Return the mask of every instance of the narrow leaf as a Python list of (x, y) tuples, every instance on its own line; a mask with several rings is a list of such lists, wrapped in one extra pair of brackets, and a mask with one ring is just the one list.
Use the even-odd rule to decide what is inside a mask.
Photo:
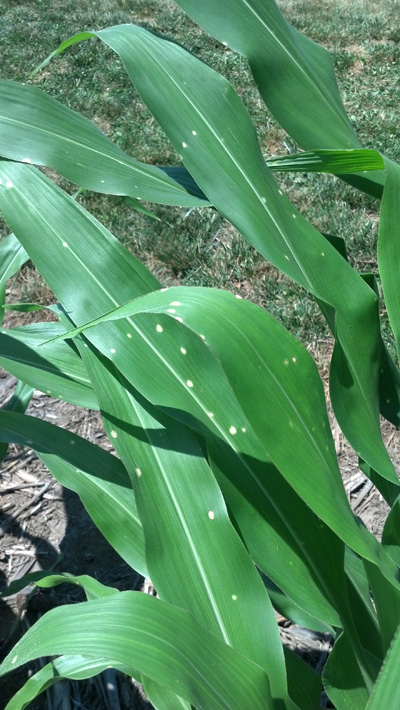
[(44, 421), (16, 413), (0, 411), (0, 440), (15, 443), (32, 448), (61, 484), (77, 493), (95, 524), (114, 548), (132, 568), (147, 577), (147, 570), (144, 558), (144, 545), (142, 528), (137, 513), (134, 497), (126, 471), (118, 459), (105, 451), (78, 436)]
[(39, 348), (40, 344), (66, 331), (60, 324), (47, 322), (29, 325), (0, 331), (0, 365), (15, 376), (36, 389), (54, 397), (89, 409), (98, 410), (98, 404), (85, 368), (74, 346), (65, 342), (59, 342), (45, 349)]

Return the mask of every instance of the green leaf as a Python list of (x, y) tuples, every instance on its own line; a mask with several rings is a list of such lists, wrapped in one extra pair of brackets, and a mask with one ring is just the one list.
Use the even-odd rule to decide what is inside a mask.
[[(227, 292), (213, 289), (180, 287), (152, 293), (124, 305), (84, 326), (68, 331), (68, 337), (76, 336), (83, 330), (105, 355), (111, 354), (112, 360), (125, 376), (151, 401), (204, 433), (208, 430), (243, 454), (252, 451), (246, 447), (249, 433), (245, 425), (248, 421), (273, 462), (300, 496), (347, 544), (368, 559), (372, 558), (382, 564), (383, 556), (372, 535), (356, 522), (345, 495), (328, 421), (322, 384), (314, 362), (305, 348), (266, 311)], [(92, 330), (95, 325), (129, 317), (120, 332), (100, 329), (96, 335)], [(224, 374), (228, 379), (243, 412), (238, 411), (235, 418), (234, 405), (228, 406), (228, 389), (223, 387)], [(133, 345), (137, 358), (133, 368), (128, 354)], [(120, 337), (130, 327), (131, 338)], [(158, 386), (158, 373), (164, 384), (161, 392)], [(299, 470), (307, 470), (307, 477), (297, 475)], [(218, 368), (213, 353), (217, 353), (220, 363)], [(246, 377), (243, 377), (243, 363), (246, 363)], [(281, 435), (286, 429), (287, 439)]]
[(322, 674), (323, 684), (328, 696), (334, 705), (339, 710), (364, 710), (369, 697), (369, 693), (366, 687), (361, 673), (355, 661), (350, 642), (344, 633), (336, 640)]
[[(98, 358), (87, 348), (82, 348), (99, 400), (105, 428), (127, 470), (130, 474), (145, 538), (146, 558), (150, 576), (160, 598), (190, 611), (196, 620), (229, 645), (264, 668), (269, 676), (273, 696), (282, 698), (285, 707), (293, 707), (287, 698), (286, 679), (281, 642), (272, 605), (253, 563), (230, 522), (222, 495), (193, 433), (182, 424), (164, 416), (141, 397), (104, 358)], [(157, 511), (157, 525), (154, 524), (154, 511)]]
[[(5, 305), (5, 299), (6, 283), (8, 279), (16, 274), (24, 263), (29, 259), (27, 254), (15, 236), (11, 234), (0, 243), (0, 306)], [(4, 310), (0, 307), (0, 326), (3, 320), (4, 314)]]
[(84, 590), (89, 601), (94, 599), (106, 597), (118, 593), (117, 589), (105, 585), (101, 583), (96, 579), (88, 575), (81, 575), (77, 576), (69, 573), (62, 573), (64, 574), (48, 575), (41, 578), (36, 581), (37, 586), (44, 588), (51, 588), (65, 583), (75, 585), (80, 587)]
[(399, 283), (400, 245), (399, 231), (400, 209), (398, 196), (400, 187), (400, 166), (387, 159), (385, 163), (386, 171), (386, 183), (381, 206), (378, 246), (378, 262), (387, 311), (391, 326), (396, 339), (398, 355), (400, 352), (400, 326)]
[(168, 175), (169, 170), (139, 162), (130, 157), (109, 140), (87, 119), (66, 107), (36, 87), (0, 79), (0, 153), (4, 158), (51, 167), (76, 184), (82, 187), (102, 193), (128, 196), (132, 198), (185, 206), (200, 206), (208, 203), (192, 180), (191, 191), (180, 185), (176, 178), (180, 174)]
[(255, 710), (273, 710), (267, 677), (263, 670), (204, 629), (187, 612), (148, 595), (135, 592), (122, 592), (105, 598), (52, 610), (40, 619), (16, 645), (0, 667), (2, 675), (32, 659), (44, 655), (73, 655), (78, 647), (83, 657), (92, 656), (108, 660), (110, 666), (121, 664), (137, 668), (143, 674), (155, 680), (199, 708), (212, 708), (216, 710), (240, 710), (247, 706)]
[[(187, 169), (213, 204), (265, 257), (318, 298), (336, 309), (336, 335), (344, 354), (338, 366), (332, 369), (332, 402), (341, 428), (357, 453), (385, 478), (396, 481), (394, 470), (381, 438), (379, 422), (377, 352), (380, 347), (378, 302), (375, 294), (328, 243), (295, 209), (281, 192), (263, 160), (254, 127), (240, 99), (225, 79), (179, 46), (134, 25), (123, 25), (93, 33), (119, 54), (131, 79), (147, 105), (166, 133), (176, 149), (181, 152)], [(337, 115), (342, 114), (340, 136), (353, 135), (344, 111), (339, 107)], [(66, 41), (57, 51), (92, 34), (86, 33)]]
[(95, 524), (114, 548), (131, 567), (147, 577), (147, 570), (144, 558), (144, 544), (142, 528), (137, 514), (135, 501), (128, 476), (121, 462), (114, 456), (78, 436), (44, 421), (16, 413), (0, 411), (0, 440), (15, 443), (32, 448), (54, 476), (61, 484), (77, 493)]
[(4, 306), (4, 309), (13, 311), (22, 312), (32, 312), (46, 309), (46, 307), (38, 304), (32, 303), (14, 303), (12, 304), (8, 304)]
[[(20, 381), (17, 383), (11, 398), (6, 403), (0, 407), (1, 410), (6, 411), (15, 411), (21, 413), (25, 412), (31, 400), (33, 393), (33, 388)], [(6, 455), (8, 450), (8, 444), (0, 443), (0, 461), (2, 461)]]
[(315, 172), (339, 174), (345, 174), (351, 172), (362, 171), (373, 171), (385, 169), (385, 164), (383, 158), (377, 151), (368, 149), (351, 149), (347, 150), (318, 150), (275, 157), (267, 159), (267, 164), (268, 168), (276, 172), (282, 171), (297, 172)]
[(85, 368), (74, 346), (63, 341), (46, 348), (39, 348), (40, 344), (66, 331), (59, 323), (45, 322), (0, 331), (0, 366), (31, 386), (47, 394), (79, 406), (95, 410), (98, 410), (98, 403)]
[(293, 699), (302, 710), (309, 710), (320, 707), (321, 691), (321, 677), (296, 653), (287, 648), (284, 648), (285, 658), (288, 676), (288, 681), (289, 693)]
[(169, 690), (152, 679), (147, 678), (143, 680), (143, 685), (148, 698), (154, 707), (158, 710), (191, 710), (190, 706), (185, 699), (179, 697), (174, 693)]
[(391, 646), (388, 651), (379, 676), (375, 684), (368, 703), (365, 710), (382, 710), (382, 708), (394, 708), (400, 706), (400, 685), (398, 681), (398, 674), (400, 654), (400, 626), (396, 633)]
[[(178, 4), (197, 22), (211, 34), (247, 58), (257, 87), (268, 108), (283, 127), (296, 142), (306, 150), (317, 148), (328, 149), (358, 149), (360, 145), (340, 98), (331, 57), (325, 48), (313, 42), (294, 28), (283, 16), (274, 0), (223, 0), (217, 4), (210, 0), (199, 3), (194, 0), (178, 0)], [(372, 175), (351, 175), (348, 181), (360, 189), (379, 197), (384, 183), (383, 172)]]
[(18, 240), (12, 233), (0, 243), (0, 283), (3, 285), (10, 277), (14, 276), (25, 263), (29, 260), (29, 256)]
[[(85, 680), (94, 676), (108, 669), (111, 666), (109, 660), (102, 658), (86, 658), (76, 655), (74, 656), (63, 656), (53, 660), (28, 679), (24, 685), (13, 697), (6, 706), (4, 710), (24, 710), (38, 695), (46, 690), (56, 683), (64, 679), (77, 680)], [(119, 671), (131, 674), (132, 668), (123, 664), (115, 664)]]

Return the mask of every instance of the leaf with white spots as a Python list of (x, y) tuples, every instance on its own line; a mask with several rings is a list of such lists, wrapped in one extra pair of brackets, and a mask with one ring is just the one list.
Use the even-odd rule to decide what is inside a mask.
[[(380, 429), (378, 387), (379, 372), (376, 355), (380, 348), (379, 313), (377, 295), (324, 238), (293, 206), (279, 188), (263, 159), (253, 124), (241, 100), (226, 79), (178, 45), (135, 25), (122, 25), (68, 39), (54, 54), (59, 53), (76, 41), (96, 36), (117, 52), (142, 98), (182, 157), (187, 169), (215, 207), (273, 264), (319, 299), (335, 309), (335, 335), (344, 353), (340, 368), (333, 366), (331, 372), (331, 400), (342, 431), (360, 456), (384, 479), (397, 483), (395, 472), (382, 440)], [(294, 65), (286, 44), (293, 41), (292, 31), (284, 21), (275, 4), (265, 4), (256, 12), (249, 11), (249, 3), (235, 0), (243, 10), (246, 23), (255, 21), (255, 33), (267, 31), (267, 21), (258, 17), (271, 11), (285, 36), (283, 53), (293, 69), (299, 70), (308, 89), (314, 91), (313, 80), (309, 83), (304, 57), (296, 51)], [(333, 130), (337, 130), (334, 146), (341, 136), (348, 148), (360, 148), (342, 106), (339, 102), (334, 108)], [(332, 83), (324, 51), (302, 37), (313, 66), (319, 77), (317, 94), (324, 97), (324, 108), (329, 113), (332, 108), (326, 96), (316, 57), (321, 55), (328, 83)], [(238, 43), (242, 40), (238, 17), (233, 14), (231, 31)], [(213, 7), (210, 17), (221, 12), (219, 6), (211, 3)], [(204, 8), (198, 11), (203, 18), (208, 15)], [(278, 40), (275, 50), (279, 52), (283, 49)]]
[[(307, 507), (275, 469), (238, 403), (221, 366), (205, 342), (203, 328), (198, 336), (183, 325), (181, 317), (162, 312), (143, 314), (132, 319), (107, 323), (87, 331), (87, 337), (130, 378), (135, 367), (138, 387), (148, 399), (167, 408), (173, 402), (169, 412), (173, 417), (182, 417), (197, 428), (202, 423), (202, 432), (214, 432), (213, 459), (222, 471), (219, 483), (254, 559), (270, 578), (305, 610), (329, 624), (340, 625), (338, 613), (329, 596), (340, 582), (339, 575), (331, 573), (338, 568), (331, 564), (332, 556), (340, 566), (340, 543)], [(3, 166), (4, 171), (11, 171), (16, 187), (12, 198), (2, 202), (0, 191), (0, 207), (34, 262), (74, 322), (78, 325), (159, 287), (157, 280), (97, 222), (42, 174), (27, 165), (8, 163)], [(174, 308), (181, 313), (181, 291), (160, 289), (154, 297), (165, 297), (165, 303), (157, 301), (159, 310)], [(167, 363), (172, 356), (181, 375), (179, 381)], [(331, 556), (321, 555), (320, 541), (325, 541)], [(85, 294), (81, 296), (78, 288), (71, 288), (71, 284), (85, 284)], [(148, 337), (142, 339), (141, 326), (149, 327)], [(41, 248), (42, 235), (46, 233), (46, 249)], [(228, 434), (231, 425), (238, 429), (237, 435)], [(71, 249), (65, 250), (61, 245), (67, 238)], [(163, 324), (163, 333), (156, 333), (156, 324)], [(327, 591), (324, 578), (333, 577)], [(30, 215), (29, 225), (23, 216), (27, 211)], [(193, 382), (193, 388), (187, 388), (186, 380)], [(308, 526), (304, 527), (303, 516), (307, 516)], [(239, 304), (241, 299), (230, 299)], [(310, 577), (310, 564), (314, 572)], [(289, 564), (282, 565), (282, 558)], [(283, 493), (277, 497), (277, 489)], [(184, 357), (181, 348), (187, 351)]]
[[(343, 486), (330, 430), (322, 384), (315, 364), (306, 349), (263, 309), (226, 292), (208, 288), (171, 288), (167, 293), (155, 292), (124, 305), (84, 326), (69, 331), (70, 337), (83, 331), (106, 354), (109, 336), (102, 326), (127, 317), (136, 331), (136, 362), (131, 364), (123, 353), (112, 359), (126, 377), (153, 403), (195, 427), (198, 419), (197, 428), (207, 436), (207, 430), (243, 454), (251, 454), (252, 439), (247, 432), (248, 423), (277, 468), (298, 494), (337, 535), (361, 555), (378, 564), (381, 553), (373, 536), (358, 526), (348, 503)], [(168, 309), (176, 293), (180, 294), (179, 309), (184, 325), (178, 325), (174, 316), (168, 316)], [(163, 321), (163, 338), (161, 343), (152, 337), (153, 323)], [(184, 362), (175, 344), (185, 337), (188, 354)], [(198, 379), (186, 380), (185, 374), (193, 367)], [(157, 372), (164, 386), (160, 392), (153, 375)], [(387, 574), (393, 579), (391, 564), (387, 558)], [(237, 411), (238, 423), (232, 423), (232, 413)], [(200, 328), (205, 334), (205, 342), (198, 335)], [(145, 374), (151, 362), (152, 377)], [(307, 470), (307, 476), (298, 474)]]
[[(207, 200), (186, 171), (178, 168), (161, 168), (143, 163), (133, 159), (113, 143), (87, 119), (63, 105), (36, 87), (0, 79), (0, 153), (3, 157), (29, 164), (43, 165), (53, 168), (74, 183), (82, 187), (102, 193), (129, 196), (133, 198), (173, 205), (192, 206), (208, 205)], [(13, 188), (12, 180), (8, 179), (3, 183), (6, 188)]]
[[(256, 568), (231, 524), (221, 492), (193, 434), (185, 425), (164, 415), (138, 394), (107, 359), (100, 356), (91, 348), (81, 350), (98, 396), (106, 431), (111, 432), (116, 450), (130, 474), (145, 538), (146, 558), (150, 576), (160, 598), (189, 611), (199, 623), (247, 657), (267, 669), (274, 695), (284, 698), (286, 683), (279, 635), (273, 610)], [(233, 610), (228, 589), (236, 589), (237, 602)]]

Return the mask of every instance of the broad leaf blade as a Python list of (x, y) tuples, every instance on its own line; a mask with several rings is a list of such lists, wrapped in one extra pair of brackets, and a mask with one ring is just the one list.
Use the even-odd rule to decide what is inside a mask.
[[(107, 360), (98, 358), (87, 348), (84, 354), (99, 400), (106, 429), (131, 477), (145, 539), (146, 559), (152, 581), (162, 599), (190, 611), (196, 620), (245, 656), (265, 668), (269, 678), (273, 695), (285, 699), (286, 681), (281, 643), (272, 606), (253, 563), (230, 523), (223, 498), (209, 467), (192, 432), (182, 424), (164, 416), (135, 392), (112, 365), (107, 368)], [(157, 510), (157, 524), (153, 519)]]
[(239, 654), (203, 628), (186, 612), (148, 595), (132, 592), (124, 592), (105, 598), (52, 610), (38, 621), (15, 647), (0, 668), (3, 675), (31, 659), (44, 655), (73, 655), (78, 647), (83, 657), (107, 658), (111, 666), (115, 663), (133, 667), (189, 701), (196, 707), (207, 707), (216, 710), (242, 710), (245, 706), (258, 710), (273, 710), (267, 676), (261, 668)]
[[(327, 50), (297, 31), (283, 16), (274, 0), (223, 0), (217, 4), (210, 0), (200, 3), (195, 0), (178, 0), (178, 4), (197, 22), (214, 36), (248, 59), (253, 76), (261, 95), (269, 109), (294, 140), (305, 149), (323, 148), (328, 149), (359, 148), (360, 144), (344, 108), (337, 86), (332, 60)], [(380, 196), (384, 182), (384, 174), (362, 175), (349, 175), (349, 182), (373, 195)]]
[(177, 45), (133, 25), (123, 25), (95, 33), (107, 44), (118, 52), (132, 81), (177, 150), (181, 151), (186, 167), (210, 200), (266, 258), (320, 299), (333, 306), (336, 311), (336, 334), (342, 345), (351, 379), (344, 387), (340, 371), (336, 377), (336, 384), (332, 400), (341, 428), (357, 452), (383, 477), (395, 480), (394, 470), (382, 441), (379, 428), (377, 351), (380, 346), (377, 298), (362, 280), (316, 230), (311, 227), (279, 190), (262, 157), (254, 128), (241, 101), (225, 79)]
[(0, 153), (4, 158), (52, 167), (78, 186), (102, 193), (128, 196), (132, 198), (185, 206), (200, 206), (208, 203), (193, 181), (190, 191), (168, 174), (168, 170), (136, 161), (121, 150), (87, 119), (66, 107), (36, 87), (0, 80)]
[[(208, 289), (180, 287), (154, 292), (125, 305), (91, 322), (86, 332), (105, 354), (111, 353), (113, 361), (125, 376), (154, 403), (194, 426), (193, 415), (198, 420), (197, 429), (204, 434), (209, 431), (243, 454), (249, 453), (248, 440), (253, 432), (247, 430), (247, 421), (276, 466), (306, 503), (351, 547), (368, 559), (383, 557), (375, 540), (362, 526), (357, 525), (344, 491), (328, 421), (322, 385), (314, 362), (304, 347), (264, 310), (227, 292)], [(122, 328), (131, 328), (130, 340), (135, 347), (137, 358), (133, 368), (129, 361), (130, 343), (116, 333), (100, 328), (97, 336), (92, 330), (95, 324), (111, 324), (116, 319), (121, 319)], [(242, 409), (229, 404), (229, 388), (223, 384), (226, 377)], [(154, 374), (159, 372), (165, 385), (160, 393)], [(69, 336), (79, 334), (85, 326), (69, 331)], [(307, 471), (307, 478), (298, 475), (299, 469)], [(246, 377), (243, 377), (243, 363), (246, 363)], [(214, 351), (218, 355), (219, 363), (213, 355)], [(293, 448), (287, 448), (289, 438)], [(287, 438), (281, 436), (286, 428)]]

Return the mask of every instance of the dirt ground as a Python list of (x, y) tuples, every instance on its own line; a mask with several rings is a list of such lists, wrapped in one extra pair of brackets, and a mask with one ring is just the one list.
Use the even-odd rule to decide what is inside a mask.
[[(41, 569), (91, 575), (105, 583), (123, 590), (141, 588), (144, 580), (122, 561), (93, 525), (76, 494), (61, 487), (31, 450), (10, 445), (7, 456), (0, 466), (0, 589), (26, 574)], [(110, 676), (79, 683), (66, 683), (61, 691), (58, 684), (30, 706), (34, 710), (71, 710), (78, 707), (88, 710), (142, 710), (152, 707), (143, 700), (137, 687), (126, 677), (112, 672)], [(38, 617), (54, 606), (76, 602), (84, 598), (80, 590), (67, 584), (53, 589), (40, 591), (29, 587), (18, 594), (0, 601), (0, 650), (3, 656)], [(353, 510), (376, 536), (380, 536), (388, 510), (382, 498), (359, 469), (357, 458), (348, 445), (330, 413), (333, 435), (345, 486)], [(104, 434), (100, 417), (97, 412), (83, 410), (35, 391), (27, 413), (68, 429), (111, 451), (111, 446)], [(312, 634), (278, 617), (284, 642), (303, 656), (316, 668), (321, 671), (331, 647), (331, 640), (321, 634)], [(5, 707), (7, 700), (22, 683), (27, 674), (39, 669), (40, 663), (35, 663), (26, 671), (4, 679), (0, 689), (0, 710)], [(383, 433), (397, 471), (400, 472), (400, 438), (397, 430), (385, 422)], [(16, 381), (11, 375), (0, 370), (0, 406), (9, 399)], [(323, 380), (327, 380), (330, 345), (322, 344), (318, 357)]]

